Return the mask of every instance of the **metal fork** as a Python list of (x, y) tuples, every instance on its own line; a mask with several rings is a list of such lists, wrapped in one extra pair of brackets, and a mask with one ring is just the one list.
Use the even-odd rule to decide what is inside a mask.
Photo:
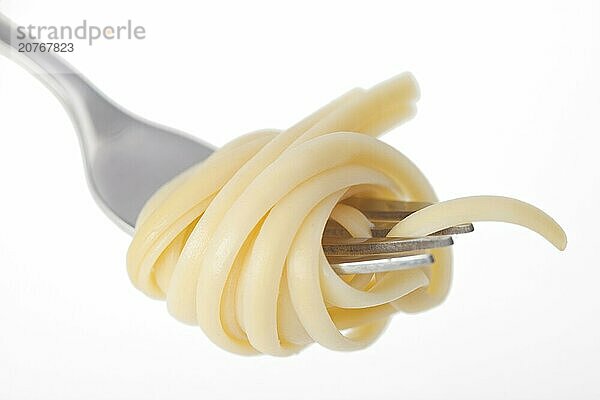
[[(51, 52), (18, 52), (18, 43), (27, 43), (27, 39), (16, 40), (16, 26), (7, 18), (0, 13), (0, 46), (8, 50), (8, 55), (31, 72), (58, 97), (71, 118), (79, 138), (89, 188), (97, 203), (110, 219), (129, 234), (133, 233), (136, 219), (144, 204), (157, 189), (187, 168), (206, 159), (216, 149), (210, 145), (174, 129), (151, 122), (124, 109), (102, 93), (66, 61)], [(431, 254), (413, 254), (425, 250), (452, 245), (453, 240), (447, 235), (472, 231), (472, 225), (454, 227), (437, 235), (418, 238), (383, 238), (393, 224), (426, 204), (359, 200), (360, 204), (353, 204), (376, 223), (372, 239), (349, 238), (344, 229), (332, 222), (328, 223), (324, 234), (323, 247), (326, 255), (338, 273), (343, 274), (370, 273), (419, 267), (431, 264), (434, 260)]]

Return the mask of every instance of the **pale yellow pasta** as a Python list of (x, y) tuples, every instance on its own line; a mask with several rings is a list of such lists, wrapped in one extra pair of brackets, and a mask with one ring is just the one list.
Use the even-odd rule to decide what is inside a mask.
[[(324, 227), (330, 218), (344, 226), (353, 236), (364, 237), (370, 235), (371, 222), (357, 210), (338, 202), (352, 196), (437, 202), (433, 189), (419, 169), (405, 156), (375, 137), (413, 116), (419, 91), (411, 74), (402, 74), (368, 90), (354, 89), (285, 131), (262, 131), (242, 136), (215, 152), (209, 159), (185, 172), (166, 185), (149, 200), (139, 217), (127, 258), (128, 272), (134, 285), (149, 296), (166, 300), (170, 313), (185, 323), (199, 325), (211, 340), (226, 350), (241, 354), (265, 353), (278, 356), (289, 355), (314, 342), (335, 350), (356, 350), (369, 345), (384, 329), (390, 316), (398, 311), (413, 312), (424, 310), (439, 304), (448, 292), (451, 276), (451, 249), (434, 249), (435, 262), (431, 267), (369, 275), (339, 277), (330, 266), (320, 246)], [(436, 204), (412, 215), (395, 227), (389, 235), (408, 236), (424, 235), (455, 224), (480, 220), (496, 220), (520, 224), (536, 231), (562, 249), (567, 244), (564, 232), (551, 218), (532, 206), (510, 199), (490, 196), (459, 199)]]

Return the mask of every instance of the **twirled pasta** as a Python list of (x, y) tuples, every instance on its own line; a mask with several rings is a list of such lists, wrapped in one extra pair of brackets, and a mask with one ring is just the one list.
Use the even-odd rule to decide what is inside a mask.
[[(413, 116), (419, 89), (411, 75), (405, 73), (367, 90), (354, 89), (285, 131), (260, 131), (240, 137), (223, 147), (202, 163), (181, 174), (156, 193), (141, 212), (127, 257), (128, 273), (135, 286), (151, 297), (166, 299), (169, 311), (180, 321), (199, 325), (211, 340), (226, 350), (241, 354), (265, 353), (280, 356), (292, 354), (314, 341), (334, 350), (355, 350), (367, 346), (382, 332), (390, 316), (398, 311), (417, 312), (438, 305), (448, 293), (451, 276), (451, 249), (445, 248), (433, 250), (436, 262), (430, 267), (365, 276), (339, 277), (330, 267), (321, 248), (321, 238), (326, 221), (331, 218), (343, 225), (353, 236), (370, 236), (370, 222), (356, 209), (339, 203), (344, 197), (357, 196), (435, 202), (437, 198), (430, 184), (418, 168), (400, 152), (376, 139), (378, 135)], [(539, 232), (561, 250), (567, 245), (564, 232), (550, 217), (532, 206), (512, 199), (497, 197), (473, 197), (436, 204), (414, 214), (398, 224), (389, 234), (404, 237), (424, 235), (455, 224), (480, 220), (497, 220), (521, 224)]]

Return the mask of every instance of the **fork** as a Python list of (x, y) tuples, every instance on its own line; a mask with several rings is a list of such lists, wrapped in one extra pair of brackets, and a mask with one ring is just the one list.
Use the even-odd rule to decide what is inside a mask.
[[(180, 131), (146, 120), (124, 109), (105, 95), (65, 60), (51, 52), (18, 52), (18, 43), (27, 43), (28, 39), (16, 39), (16, 25), (0, 13), (0, 47), (8, 51), (8, 56), (26, 68), (55, 94), (70, 116), (79, 139), (89, 189), (97, 203), (110, 219), (129, 234), (133, 233), (137, 217), (147, 200), (164, 184), (188, 168), (204, 160), (214, 152), (214, 147)], [(435, 262), (431, 254), (421, 254), (425, 250), (453, 245), (452, 234), (465, 233), (474, 230), (471, 224), (462, 225), (428, 236), (416, 238), (384, 238), (394, 224), (427, 204), (367, 199), (350, 200), (350, 204), (360, 210), (375, 223), (372, 238), (351, 238), (343, 228), (332, 221), (328, 222), (324, 230), (323, 248), (335, 271), (340, 274), (354, 274), (382, 272), (426, 266)]]

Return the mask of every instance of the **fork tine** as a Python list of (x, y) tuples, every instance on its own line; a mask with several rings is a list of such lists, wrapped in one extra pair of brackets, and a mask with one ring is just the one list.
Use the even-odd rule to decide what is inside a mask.
[[(336, 237), (347, 238), (351, 237), (346, 229), (335, 221), (329, 220), (325, 228), (324, 237)], [(447, 228), (431, 234), (432, 236), (443, 235), (451, 235), (468, 233), (474, 231), (474, 225), (470, 224), (463, 224)], [(382, 222), (372, 221), (375, 225), (371, 230), (373, 237), (386, 237), (389, 232), (399, 221), (389, 222)]]
[(373, 221), (389, 221), (396, 222), (415, 212), (432, 204), (433, 203), (406, 201), (351, 197), (342, 201), (345, 204), (353, 207), (359, 210), (368, 218)]
[(453, 240), (451, 236), (423, 236), (425, 237), (406, 238), (324, 238), (322, 245), (324, 252), (327, 257), (345, 257), (380, 256), (376, 258), (389, 258), (400, 255), (407, 252), (425, 250), (449, 246), (453, 244)]
[(411, 269), (431, 265), (434, 261), (433, 255), (429, 254), (419, 254), (415, 255), (412, 255), (373, 261), (360, 261), (335, 264), (331, 265), (335, 272), (341, 275), (356, 274), (368, 274), (394, 271)]

